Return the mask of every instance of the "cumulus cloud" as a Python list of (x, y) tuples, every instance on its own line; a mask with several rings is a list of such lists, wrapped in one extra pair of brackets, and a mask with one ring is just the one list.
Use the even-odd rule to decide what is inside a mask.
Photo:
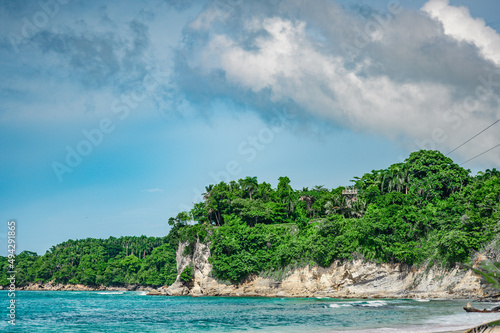
[[(4, 107), (20, 113), (38, 112), (40, 101), (35, 99), (30, 104), (15, 96), (34, 91), (49, 105), (54, 104), (50, 90), (66, 91), (71, 84), (73, 96), (80, 96), (81, 83), (87, 96), (75, 98), (64, 109), (68, 114), (102, 109), (108, 112), (114, 99), (139, 87), (151, 68), (173, 68), (173, 76), (158, 86), (151, 98), (162, 115), (171, 116), (173, 110), (190, 110), (197, 106), (206, 113), (215, 99), (229, 100), (240, 109), (258, 110), (263, 118), (273, 119), (276, 109), (285, 108), (295, 113), (297, 122), (313, 125), (327, 123), (333, 128), (339, 127), (385, 135), (410, 149), (433, 148), (449, 151), (499, 118), (500, 70), (500, 36), (480, 18), (472, 17), (467, 8), (451, 6), (446, 0), (429, 0), (420, 11), (391, 6), (382, 11), (365, 6), (346, 7), (330, 0), (262, 0), (247, 1), (237, 0), (189, 1), (166, 0), (145, 5), (133, 3), (128, 6), (92, 6), (81, 16), (77, 2), (62, 8), (48, 25), (32, 36), (23, 54), (6, 56), (16, 64), (0, 86), (5, 93)], [(165, 38), (170, 32), (163, 23), (167, 21), (159, 11), (166, 9), (171, 12), (183, 11), (186, 15), (201, 8), (201, 12), (185, 26), (173, 60), (169, 48), (177, 43)], [(500, 133), (492, 128), (456, 152), (455, 158), (464, 160), (500, 142)], [(11, 18), (20, 6), (16, 5), (0, 5), (0, 16), (22, 24), (18, 16)], [(31, 17), (39, 8), (37, 3), (20, 2), (23, 16)], [(11, 48), (4, 34), (0, 44), (0, 54)], [(482, 157), (486, 161), (498, 163), (500, 158), (493, 152)], [(41, 82), (49, 82), (44, 89), (37, 89)], [(8, 115), (0, 109), (2, 116), (14, 117), (13, 111)], [(25, 104), (25, 109), (16, 106), (21, 102)]]
[[(429, 1), (421, 12), (390, 8), (386, 12), (368, 11), (348, 11), (329, 1), (316, 1), (312, 7), (307, 1), (295, 0), (286, 2), (274, 1), (267, 6), (264, 1), (248, 2), (230, 12), (220, 12), (214, 7), (208, 7), (186, 30), (186, 36), (197, 41), (180, 50), (177, 65), (178, 74), (184, 89), (199, 95), (200, 86), (215, 95), (227, 96), (267, 112), (277, 105), (293, 105), (305, 116), (309, 116), (357, 131), (380, 133), (403, 144), (412, 149), (433, 148), (445, 151), (453, 148), (500, 117), (498, 109), (498, 83), (500, 76), (498, 64), (491, 61), (500, 54), (495, 49), (497, 33), (472, 17), (461, 8), (453, 7), (442, 1)], [(488, 148), (500, 139), (499, 132), (493, 130), (486, 133), (459, 151), (463, 159)], [(479, 33), (466, 35), (444, 23), (455, 11)], [(499, 155), (490, 154), (484, 158), (494, 162), (500, 161)], [(492, 33), (480, 39), (481, 31)], [(444, 3), (447, 8), (438, 7)]]
[(421, 9), (432, 17), (442, 23), (445, 33), (459, 41), (465, 41), (473, 44), (478, 47), (485, 58), (495, 62), (496, 65), (500, 65), (500, 36), (495, 30), (487, 26), (484, 20), (480, 18), (472, 18), (467, 7), (457, 7), (449, 5), (449, 0), (430, 0)]

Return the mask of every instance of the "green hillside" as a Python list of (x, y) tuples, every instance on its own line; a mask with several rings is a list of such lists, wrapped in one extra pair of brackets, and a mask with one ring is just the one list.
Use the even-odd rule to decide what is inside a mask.
[[(250, 274), (268, 274), (279, 276), (288, 267), (310, 263), (328, 266), (336, 259), (349, 259), (356, 257), (379, 262), (397, 262), (412, 265), (424, 263), (431, 264), (436, 263), (450, 266), (456, 263), (467, 263), (473, 253), (492, 241), (498, 233), (500, 214), (500, 172), (494, 169), (473, 175), (439, 152), (422, 150), (411, 154), (404, 162), (392, 165), (386, 169), (372, 171), (354, 179), (352, 188), (341, 187), (330, 189), (319, 186), (298, 190), (292, 189), (288, 177), (281, 177), (275, 190), (267, 183), (258, 183), (256, 178), (248, 177), (237, 182), (221, 183), (207, 187), (203, 202), (196, 204), (190, 212), (184, 212), (169, 220), (179, 238), (194, 240), (197, 233), (203, 238), (210, 233), (213, 273), (218, 279), (238, 282)], [(191, 227), (189, 221), (199, 224)]]
[[(392, 165), (386, 169), (372, 171), (354, 179), (351, 187), (326, 188), (320, 185), (297, 190), (292, 188), (288, 177), (280, 177), (276, 188), (265, 182), (259, 183), (256, 177), (207, 186), (202, 202), (195, 204), (189, 212), (182, 212), (168, 220), (172, 227), (168, 236), (162, 238), (130, 237), (68, 241), (53, 247), (43, 256), (25, 251), (16, 258), (19, 285), (37, 281), (95, 285), (111, 285), (138, 284), (156, 286), (172, 284), (176, 276), (175, 250), (179, 241), (191, 241), (184, 254), (192, 253), (195, 241), (210, 242), (213, 275), (220, 280), (235, 283), (241, 281), (252, 273), (281, 278), (290, 268), (307, 264), (330, 265), (334, 260), (359, 258), (379, 262), (404, 263), (409, 265), (432, 264), (451, 266), (457, 263), (468, 263), (475, 252), (488, 246), (489, 251), (498, 251), (498, 232), (500, 225), (500, 172), (494, 169), (473, 175), (439, 152), (422, 150), (411, 154), (404, 162)], [(0, 283), (6, 285), (7, 258), (1, 256), (0, 264), (3, 268)]]

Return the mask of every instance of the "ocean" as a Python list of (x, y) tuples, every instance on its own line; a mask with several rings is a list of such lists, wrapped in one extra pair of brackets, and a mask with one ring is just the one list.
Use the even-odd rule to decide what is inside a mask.
[[(176, 297), (148, 296), (143, 292), (120, 292), (16, 291), (15, 326), (9, 324), (9, 298), (6, 291), (1, 291), (1, 312), (0, 330), (10, 332), (302, 332), (446, 332), (466, 329), (488, 321), (500, 319), (500, 314), (466, 313), (462, 308), (468, 301), (450, 300), (415, 300), (399, 299), (369, 300), (317, 298), (292, 298)], [(472, 303), (476, 308), (492, 307), (494, 303)]]

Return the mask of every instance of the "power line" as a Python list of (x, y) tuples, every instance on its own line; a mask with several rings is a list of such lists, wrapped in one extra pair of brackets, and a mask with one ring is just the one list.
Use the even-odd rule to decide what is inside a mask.
[(462, 165), (482, 155), (500, 146), (500, 144), (497, 145), (479, 154), (460, 164), (461, 165)]
[[(451, 151), (446, 154), (445, 156), (447, 156), (461, 147), (475, 138), (497, 123), (500, 122), (500, 118), (493, 123), (475, 135)], [(465, 161), (464, 163), (466, 163)]]

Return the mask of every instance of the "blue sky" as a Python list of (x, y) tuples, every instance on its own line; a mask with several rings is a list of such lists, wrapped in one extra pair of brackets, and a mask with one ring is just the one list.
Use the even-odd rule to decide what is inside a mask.
[[(131, 235), (163, 236), (169, 232), (167, 220), (200, 199), (205, 186), (219, 181), (254, 176), (275, 186), (279, 176), (288, 176), (295, 188), (323, 185), (330, 188), (350, 184), (352, 177), (405, 160), (410, 152), (426, 147), (448, 152), (499, 118), (500, 70), (500, 3), (493, 1), (370, 1), (292, 0), (254, 1), (230, 0), (198, 1), (165, 0), (109, 2), (99, 1), (53, 0), (45, 1), (8, 1), (0, 3), (0, 183), (0, 220), (6, 224), (0, 231), (0, 254), (6, 254), (7, 220), (18, 220), (17, 251), (30, 250), (43, 254), (51, 246), (69, 239)], [(493, 127), (449, 156), (460, 163), (500, 143), (499, 127)], [(464, 165), (474, 171), (500, 166), (499, 148)]]

